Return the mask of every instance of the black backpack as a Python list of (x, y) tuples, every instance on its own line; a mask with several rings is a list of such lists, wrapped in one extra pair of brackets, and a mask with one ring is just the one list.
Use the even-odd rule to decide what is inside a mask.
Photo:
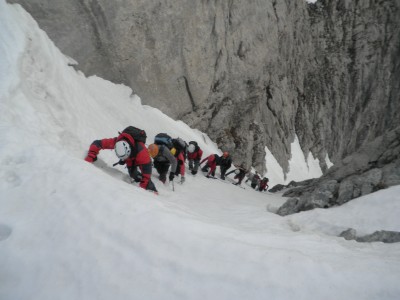
[(168, 147), (170, 149), (172, 149), (174, 146), (172, 138), (167, 134), (165, 133), (160, 133), (156, 135), (154, 139), (154, 143), (158, 145), (164, 145)]
[(173, 144), (174, 148), (178, 151), (184, 151), (186, 147), (186, 142), (182, 139), (178, 137), (179, 138), (172, 139)]
[(140, 129), (133, 126), (129, 126), (123, 130), (122, 133), (126, 133), (132, 136), (135, 141), (146, 143), (147, 136), (145, 130)]
[(175, 155), (176, 157), (180, 154), (178, 153), (183, 153), (184, 158), (186, 161), (187, 157), (187, 149), (188, 145), (182, 138), (178, 137), (178, 138), (173, 139), (174, 148), (176, 149), (176, 153)]

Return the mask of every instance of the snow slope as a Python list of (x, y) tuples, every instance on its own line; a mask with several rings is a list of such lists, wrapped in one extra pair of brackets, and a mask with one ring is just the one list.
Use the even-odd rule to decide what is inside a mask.
[(19, 5), (9, 5), (0, 0), (0, 174), (0, 299), (248, 299), (400, 299), (400, 245), (379, 243), (361, 244), (335, 237), (341, 230), (352, 227), (366, 234), (378, 230), (400, 230), (399, 212), (400, 190), (398, 186), (358, 199), (335, 209), (310, 211), (283, 218), (272, 213), (285, 200), (277, 195), (256, 192), (244, 184), (245, 190), (226, 182), (188, 175), (184, 185), (175, 184), (175, 191), (154, 179), (161, 195), (156, 196), (129, 183), (126, 170), (121, 166), (111, 168), (116, 159), (112, 151), (103, 151), (95, 165), (86, 163), (83, 158), (91, 142), (95, 139), (114, 136), (127, 125), (143, 127), (151, 138), (161, 130), (188, 140), (196, 139), (205, 151), (205, 155), (219, 151), (206, 135), (166, 116), (156, 109), (141, 105), (140, 100), (129, 88), (94, 77), (87, 78), (67, 65), (72, 62), (60, 52), (31, 18)]

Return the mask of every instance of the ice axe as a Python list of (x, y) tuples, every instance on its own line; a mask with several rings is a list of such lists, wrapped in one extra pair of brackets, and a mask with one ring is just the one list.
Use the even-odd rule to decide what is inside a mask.
[(113, 168), (114, 167), (119, 164), (120, 165), (124, 165), (125, 163), (125, 161), (119, 160), (119, 161), (113, 164)]

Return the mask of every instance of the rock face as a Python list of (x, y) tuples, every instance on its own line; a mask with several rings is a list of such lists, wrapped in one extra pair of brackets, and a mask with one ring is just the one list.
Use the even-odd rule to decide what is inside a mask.
[[(20, 3), (38, 22), (62, 51), (79, 62), (78, 68), (88, 75), (95, 74), (115, 82), (128, 84), (141, 97), (144, 103), (157, 107), (174, 118), (181, 118), (190, 125), (208, 133), (223, 149), (232, 152), (235, 162), (256, 166), (259, 171), (265, 171), (265, 145), (269, 148), (286, 172), (290, 155), (290, 144), (297, 133), (305, 155), (311, 152), (320, 159), (323, 170), (326, 153), (336, 163), (400, 124), (400, 5), (398, 0), (361, 1), (347, 0), (319, 0), (314, 4), (308, 4), (304, 1), (219, 1), (199, 0), (193, 1), (123, 0), (7, 0), (11, 3)], [(344, 184), (340, 192), (343, 201), (348, 198), (349, 190)], [(376, 182), (379, 171), (371, 171), (370, 180)]]

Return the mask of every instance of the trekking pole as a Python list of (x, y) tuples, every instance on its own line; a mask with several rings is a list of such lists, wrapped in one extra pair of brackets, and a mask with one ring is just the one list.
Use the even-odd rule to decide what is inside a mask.
[(175, 191), (174, 188), (174, 181), (172, 179), (172, 190)]

